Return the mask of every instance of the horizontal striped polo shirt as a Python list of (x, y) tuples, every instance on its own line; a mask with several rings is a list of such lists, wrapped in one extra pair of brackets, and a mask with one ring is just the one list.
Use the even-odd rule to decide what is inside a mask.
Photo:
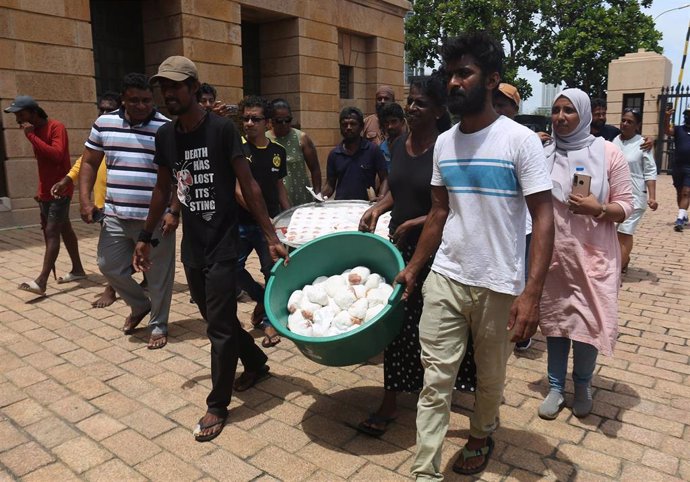
[(105, 214), (124, 219), (146, 220), (148, 213), (152, 192), (157, 180), (157, 167), (153, 162), (155, 150), (155, 134), (162, 125), (169, 122), (168, 118), (154, 110), (143, 123), (132, 125), (125, 117), (124, 107), (120, 109), (100, 116), (93, 125), (88, 139), (85, 143), (85, 147), (98, 151), (104, 152), (107, 171), (107, 178), (105, 201)]

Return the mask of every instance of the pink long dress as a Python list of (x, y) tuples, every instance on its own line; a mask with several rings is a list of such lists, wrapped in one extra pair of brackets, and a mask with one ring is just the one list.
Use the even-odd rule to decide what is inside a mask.
[[(621, 266), (621, 254), (616, 232), (616, 224), (611, 221), (600, 222), (591, 216), (572, 214), (564, 203), (554, 198), (555, 235), (554, 252), (547, 276), (540, 306), (540, 330), (546, 337), (565, 337), (592, 345), (605, 355), (612, 355), (618, 332), (618, 294)], [(605, 149), (609, 187), (608, 203), (618, 203), (624, 210), (627, 218), (631, 213), (633, 199), (629, 168), (621, 151), (611, 143), (606, 142)]]

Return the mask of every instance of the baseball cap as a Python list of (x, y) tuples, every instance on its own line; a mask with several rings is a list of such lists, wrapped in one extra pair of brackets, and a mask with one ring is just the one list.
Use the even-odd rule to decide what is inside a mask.
[(198, 79), (198, 72), (194, 63), (186, 57), (180, 56), (171, 56), (162, 62), (159, 67), (156, 75), (152, 76), (149, 82), (153, 84), (157, 82), (161, 79), (167, 79), (180, 82), (185, 80), (188, 78)]
[(501, 93), (509, 99), (513, 101), (518, 108), (521, 100), (517, 88), (510, 84), (504, 83), (500, 83), (498, 89)]
[(4, 113), (15, 113), (28, 108), (34, 108), (38, 107), (38, 103), (34, 99), (33, 97), (26, 95), (18, 95), (13, 101), (10, 106), (4, 109)]

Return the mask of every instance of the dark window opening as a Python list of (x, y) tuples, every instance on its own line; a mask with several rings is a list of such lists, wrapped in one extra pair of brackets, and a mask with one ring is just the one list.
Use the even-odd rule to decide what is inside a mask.
[(99, 95), (108, 90), (120, 92), (124, 75), (131, 72), (145, 73), (144, 44), (141, 0), (120, 0), (116, 2), (111, 0), (90, 0), (90, 8), (91, 16), (96, 88)]
[(643, 117), (644, 111), (643, 112), (644, 100), (644, 93), (637, 93), (635, 94), (623, 94), (623, 111), (628, 108), (633, 109), (637, 109), (640, 113), (641, 117)]
[(344, 65), (339, 65), (339, 94), (341, 99), (351, 99), (354, 97), (353, 80), (353, 67)]
[(243, 92), (245, 96), (252, 95), (261, 95), (261, 77), (260, 62), (261, 58), (260, 53), (260, 24), (243, 21), (241, 25), (242, 58), (243, 74)]

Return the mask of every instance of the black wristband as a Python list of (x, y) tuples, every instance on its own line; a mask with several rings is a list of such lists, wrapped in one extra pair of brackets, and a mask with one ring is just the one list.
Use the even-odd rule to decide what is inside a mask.
[(148, 244), (152, 244), (152, 239), (153, 233), (147, 231), (142, 229), (139, 234), (137, 242), (143, 242)]
[(178, 217), (180, 216), (180, 212), (178, 211), (173, 211), (172, 209), (168, 207), (165, 212), (166, 214), (170, 214), (176, 217)]

